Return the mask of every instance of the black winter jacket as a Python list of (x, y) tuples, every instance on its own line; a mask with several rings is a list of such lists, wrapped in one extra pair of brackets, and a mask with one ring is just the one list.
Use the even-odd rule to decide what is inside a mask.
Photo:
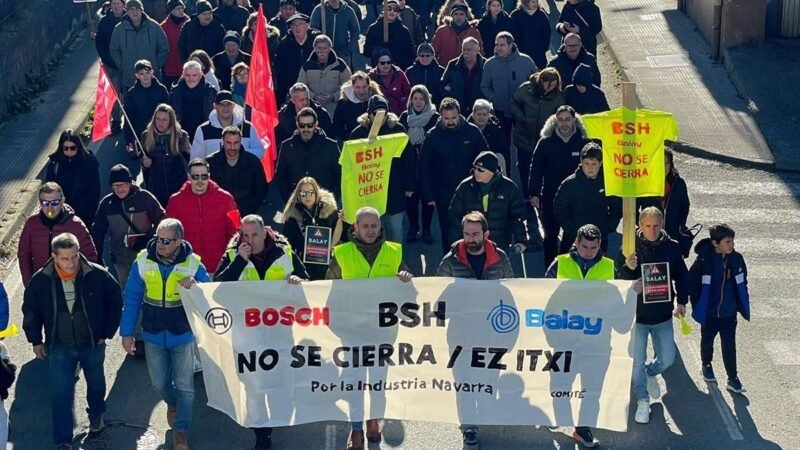
[[(88, 331), (94, 345), (101, 339), (112, 339), (119, 327), (122, 308), (122, 296), (120, 287), (115, 279), (102, 266), (92, 263), (80, 255), (80, 272), (75, 280), (76, 294), (76, 308), (80, 306), (80, 310), (74, 311), (74, 315), (83, 314), (82, 321), (88, 325)], [(27, 340), (33, 345), (38, 345), (43, 343), (52, 344), (56, 338), (55, 334), (57, 326), (56, 319), (59, 297), (63, 299), (63, 288), (56, 272), (54, 260), (50, 259), (44, 267), (35, 273), (25, 293), (22, 307), (23, 317), (23, 327)], [(44, 338), (41, 332), (44, 328)]]
[(388, 35), (389, 39), (387, 43), (383, 43), (383, 14), (381, 14), (375, 22), (369, 26), (366, 34), (366, 38), (363, 49), (363, 54), (370, 62), (375, 51), (380, 48), (387, 48), (391, 53), (393, 63), (400, 67), (408, 67), (413, 64), (415, 57), (415, 48), (410, 31), (399, 19), (389, 23), (388, 30)]
[(469, 123), (462, 116), (458, 127), (451, 129), (445, 127), (441, 119), (434, 128), (428, 132), (420, 154), (420, 182), (423, 201), (428, 202), (435, 201), (438, 208), (446, 208), (452, 199), (455, 189), (465, 177), (469, 175), (475, 157), (482, 151), (488, 150), (488, 144), (477, 126)]
[(592, 71), (592, 78), (597, 86), (601, 86), (601, 74), (598, 67), (596, 59), (594, 54), (587, 52), (586, 48), (581, 48), (579, 55), (574, 61), (567, 56), (565, 47), (562, 45), (555, 57), (547, 63), (547, 67), (553, 67), (559, 72), (563, 86), (567, 86), (573, 83), (573, 76), (579, 65), (584, 64), (588, 65)]
[(529, 191), (532, 197), (541, 197), (542, 202), (552, 202), (558, 189), (563, 181), (574, 172), (580, 163), (580, 151), (589, 141), (580, 118), (576, 119), (576, 130), (567, 142), (563, 141), (556, 131), (556, 119), (554, 114), (547, 121), (542, 129), (541, 137), (535, 148), (531, 164)]
[[(135, 84), (125, 94), (124, 99), (125, 111), (131, 122), (131, 126), (124, 127), (126, 142), (129, 144), (135, 144), (134, 133), (137, 136), (141, 135), (150, 121), (157, 106), (162, 103), (169, 104), (169, 94), (167, 88), (159, 81), (153, 77), (150, 87), (146, 88), (142, 86), (141, 82), (137, 80)], [(132, 127), (134, 131), (130, 131)]]
[[(278, 116), (279, 122), (275, 129), (276, 140), (279, 144), (291, 138), (297, 129), (296, 120), (297, 114), (294, 104), (288, 101), (278, 110)], [(309, 106), (316, 112), (319, 126), (328, 136), (333, 136), (333, 124), (329, 113), (318, 103), (309, 99)]]
[[(274, 245), (276, 241), (284, 244), (288, 243), (287, 239), (283, 236), (275, 232), (270, 227), (264, 227), (267, 234), (267, 242), (265, 246), (267, 250), (262, 261), (254, 262), (256, 269), (262, 277), (268, 268), (277, 260), (282, 257), (285, 253), (281, 247)], [(237, 254), (232, 261), (226, 250), (221, 260), (213, 279), (216, 282), (237, 281), (249, 262)], [(293, 270), (291, 274), (307, 280), (309, 277), (304, 265), (298, 257), (294, 248), (292, 248), (292, 262)], [(230, 242), (229, 249), (238, 249), (239, 241), (237, 234)]]
[[(450, 251), (445, 256), (441, 262), (437, 270), (436, 276), (462, 278), (476, 279), (476, 275), (471, 266), (467, 258), (466, 246), (462, 238), (453, 244)], [(508, 256), (495, 243), (490, 240), (484, 240), (486, 259), (482, 275), (480, 280), (492, 280), (509, 279), (514, 278), (514, 273)]]
[(490, 186), (488, 202), (488, 210), (484, 209), (482, 196), (479, 183), (471, 176), (464, 179), (456, 189), (449, 207), (450, 222), (449, 241), (453, 242), (462, 236), (461, 221), (464, 215), (472, 211), (481, 211), (487, 219), (491, 238), (501, 249), (506, 249), (515, 243), (529, 244), (527, 229), (524, 222), (527, 213), (520, 188), (510, 179), (498, 174), (489, 182)]
[(90, 150), (85, 155), (80, 152), (74, 158), (66, 158), (60, 148), (56, 153), (50, 155), (47, 166), (45, 180), (46, 182), (53, 181), (57, 182), (62, 188), (65, 200), (73, 209), (76, 215), (89, 227), (93, 221), (100, 197), (99, 162)]
[[(299, 203), (295, 203), (287, 215), (283, 217), (284, 224), (283, 231), (294, 252), (302, 259), (305, 252), (305, 231), (307, 226), (315, 226), (328, 227), (334, 230), (339, 220), (337, 204), (331, 193), (324, 189), (317, 193), (319, 202), (310, 210)], [(310, 280), (324, 280), (328, 266), (320, 264), (307, 264), (306, 269)], [(333, 241), (332, 246), (337, 244)]]
[[(414, 159), (413, 164), (414, 187), (413, 192), (418, 193), (420, 192), (420, 156), (422, 148), (422, 145), (414, 145), (409, 142), (409, 149), (412, 150), (411, 155)], [(426, 133), (436, 126), (440, 117), (440, 115), (435, 111), (428, 122), (423, 128), (425, 129)], [(408, 130), (408, 111), (406, 110), (401, 114), (399, 119), (401, 124)]]
[(556, 194), (554, 202), (554, 213), (559, 224), (564, 231), (562, 241), (571, 243), (575, 240), (578, 228), (589, 223), (595, 225), (601, 230), (603, 242), (607, 242), (608, 234), (616, 229), (622, 216), (621, 197), (606, 197), (605, 192), (604, 179), (602, 170), (595, 179), (591, 180), (586, 177), (582, 169), (578, 167), (573, 175), (566, 178), (561, 184)]
[(240, 34), (247, 23), (250, 12), (245, 8), (237, 5), (235, 1), (232, 6), (226, 6), (220, 1), (218, 7), (213, 10), (213, 14), (216, 20), (220, 22), (226, 31), (235, 31)]
[(109, 10), (98, 23), (95, 38), (95, 46), (102, 63), (106, 66), (112, 69), (119, 70), (111, 55), (110, 50), (110, 44), (111, 36), (116, 25), (120, 23), (125, 15), (126, 15), (124, 11), (121, 17), (117, 17)]
[(597, 42), (597, 36), (602, 30), (602, 23), (600, 10), (593, 0), (583, 0), (575, 4), (565, 3), (558, 20), (559, 24), (556, 28), (562, 35), (566, 35), (569, 31), (559, 25), (563, 23), (569, 23), (579, 26), (579, 34), (584, 47), (592, 54), (596, 54)]
[[(487, 142), (488, 149), (493, 152), (504, 156), (506, 163), (506, 175), (511, 172), (511, 168), (508, 166), (511, 164), (510, 145), (505, 133), (496, 117), (491, 116), (488, 123), (481, 132)], [(475, 123), (471, 114), (468, 121), (473, 124)]]
[(526, 54), (532, 58), (539, 71), (547, 65), (547, 60), (546, 53), (550, 46), (551, 26), (546, 13), (540, 7), (534, 14), (530, 15), (519, 7), (512, 12), (510, 16), (512, 23), (512, 33), (515, 37), (515, 42), (520, 52)]
[(184, 25), (179, 35), (178, 46), (182, 61), (187, 61), (192, 52), (199, 49), (204, 50), (210, 57), (215, 55), (223, 50), (223, 41), (225, 34), (225, 29), (221, 22), (215, 18), (206, 26), (201, 26), (197, 16), (193, 16), (190, 21)]
[(198, 94), (198, 93), (190, 89), (186, 83), (185, 79), (181, 78), (173, 87), (170, 97), (171, 104), (175, 110), (177, 118), (182, 127), (189, 135), (193, 139), (196, 130), (198, 126), (207, 120), (209, 115), (213, 108), (213, 105), (216, 94), (216, 90), (209, 84), (205, 80), (201, 80), (199, 84), (192, 89), (198, 89), (202, 91), (202, 109), (198, 111), (189, 111), (185, 104), (189, 95)]
[[(578, 114), (590, 114), (602, 112), (611, 110), (605, 94), (598, 86), (593, 84), (593, 77), (592, 70), (587, 64), (580, 64), (575, 70), (573, 77), (573, 83), (565, 88), (564, 93), (564, 97), (565, 103), (573, 107)], [(580, 93), (575, 85), (578, 84), (586, 87), (586, 92)]]
[(242, 217), (251, 214), (257, 213), (267, 194), (269, 188), (264, 170), (259, 158), (241, 147), (236, 165), (232, 166), (228, 164), (224, 150), (217, 151), (205, 159), (209, 164), (212, 178), (221, 188), (229, 192), (234, 198)]
[[(478, 25), (478, 29), (481, 35), (481, 39), (485, 47), (489, 48), (493, 48), (496, 37), (499, 32), (504, 31), (513, 32), (513, 23), (509, 14), (502, 9), (495, 22), (489, 13), (490, 12), (485, 12), (480, 19)], [(492, 54), (491, 50), (486, 53)]]
[(442, 89), (441, 80), (445, 69), (435, 61), (424, 67), (419, 61), (415, 61), (414, 64), (407, 68), (405, 72), (409, 82), (412, 87), (418, 84), (421, 84), (427, 87), (432, 98), (432, 102), (437, 105), (440, 104), (444, 96)]
[[(120, 255), (126, 250), (137, 252), (145, 247), (155, 233), (155, 229), (160, 221), (164, 218), (165, 212), (163, 207), (151, 193), (132, 184), (129, 194), (123, 200), (116, 196), (113, 192), (104, 197), (101, 201), (97, 211), (92, 229), (92, 236), (97, 249), (98, 255), (102, 255), (106, 235), (109, 235), (111, 255), (113, 260), (115, 254)], [(127, 234), (144, 234), (135, 238), (137, 244), (132, 247), (126, 247), (124, 241)], [(134, 231), (122, 216), (124, 214), (138, 229)]]
[[(461, 113), (468, 117), (476, 99), (484, 98), (480, 86), (483, 73), (483, 69), (486, 59), (479, 54), (477, 57), (477, 65), (473, 68), (474, 72), (469, 86), (467, 86), (467, 80), (468, 70), (462, 55), (448, 63), (442, 76), (442, 95), (445, 97), (451, 97), (457, 100), (460, 106)], [(449, 86), (450, 90), (444, 89)]]
[(277, 84), (275, 87), (276, 101), (280, 104), (286, 101), (290, 87), (297, 81), (301, 67), (309, 58), (313, 51), (313, 40), (321, 33), (309, 28), (307, 37), (305, 41), (302, 45), (298, 43), (293, 34), (288, 33), (281, 38), (277, 51), (276, 61), (273, 62), (273, 71), (276, 71), (276, 78)]
[(687, 186), (683, 178), (675, 172), (667, 174), (667, 181), (671, 186), (668, 194), (664, 197), (647, 197), (637, 198), (637, 222), (638, 220), (638, 211), (650, 206), (654, 206), (660, 209), (664, 215), (664, 229), (672, 238), (677, 239), (680, 230), (686, 226), (690, 208), (690, 200), (688, 194)]
[[(625, 263), (625, 256), (620, 252), (615, 262), (620, 279), (627, 280), (635, 280), (641, 277), (641, 265), (647, 263), (668, 262), (671, 280), (673, 284), (673, 299), (677, 298), (679, 304), (684, 305), (688, 303), (689, 286), (688, 281), (688, 270), (684, 261), (679, 244), (673, 240), (662, 230), (660, 235), (656, 241), (652, 242), (645, 240), (641, 231), (637, 227), (635, 249), (638, 260), (636, 270), (630, 270)], [(644, 304), (641, 293), (637, 299), (636, 322), (649, 325), (659, 324), (672, 319), (673, 302), (653, 303)]]
[[(143, 170), (146, 187), (156, 198), (165, 209), (172, 194), (178, 192), (187, 179), (188, 170), (187, 166), (189, 151), (189, 134), (182, 129), (178, 139), (179, 154), (170, 154), (168, 146), (169, 135), (157, 136), (153, 147), (146, 149), (147, 155), (152, 161), (150, 168)], [(146, 132), (140, 138), (144, 146), (146, 138)]]
[(240, 62), (245, 62), (249, 67), (251, 60), (251, 55), (242, 51), (239, 51), (234, 62), (232, 64), (228, 59), (227, 55), (224, 51), (211, 56), (215, 68), (214, 73), (218, 80), (221, 88), (221, 90), (232, 90), (231, 81), (232, 83), (231, 71), (232, 67)]
[(313, 177), (321, 187), (334, 193), (335, 198), (339, 199), (341, 190), (341, 168), (339, 164), (340, 150), (336, 142), (329, 138), (323, 130), (318, 130), (309, 142), (304, 142), (297, 131), (291, 137), (282, 143), (276, 169), (275, 182), (284, 201), (290, 197), (300, 179), (307, 176)]

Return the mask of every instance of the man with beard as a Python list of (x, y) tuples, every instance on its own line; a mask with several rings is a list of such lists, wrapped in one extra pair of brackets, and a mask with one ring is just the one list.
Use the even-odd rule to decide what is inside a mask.
[(468, 123), (464, 117), (460, 115), (460, 107), (458, 102), (451, 98), (444, 98), (440, 108), (441, 116), (436, 126), (428, 132), (420, 153), (420, 182), (423, 201), (436, 207), (441, 233), (443, 251), (449, 250), (451, 242), (448, 242), (449, 222), (448, 209), (457, 185), (470, 173), (473, 162), (480, 152), (488, 150), (488, 146), (480, 130), (475, 125)]
[[(463, 278), (482, 280), (494, 280), (514, 278), (514, 273), (508, 256), (493, 241), (489, 240), (489, 224), (482, 213), (474, 211), (465, 215), (461, 221), (462, 238), (453, 244), (449, 253), (445, 255), (437, 270), (436, 276)], [(476, 448), (478, 444), (478, 426), (461, 424), (464, 444), (466, 448)]]
[(214, 179), (220, 187), (233, 195), (241, 215), (253, 214), (258, 211), (267, 195), (269, 188), (260, 158), (244, 150), (241, 130), (235, 126), (228, 126), (222, 132), (222, 148), (207, 158), (211, 171), (214, 175)]
[(378, 85), (368, 77), (366, 73), (358, 71), (351, 76), (349, 81), (342, 86), (340, 90), (340, 97), (337, 103), (333, 119), (333, 137), (342, 141), (349, 139), (350, 134), (358, 125), (358, 118), (363, 114), (367, 112), (368, 102), (371, 97), (380, 93), (380, 89)]
[(296, 122), (297, 116), (301, 110), (307, 107), (313, 109), (317, 116), (319, 126), (327, 135), (332, 136), (333, 127), (330, 115), (320, 104), (310, 99), (310, 92), (308, 87), (302, 83), (295, 83), (289, 91), (289, 100), (282, 106), (278, 112), (278, 124), (275, 128), (276, 142), (279, 144), (292, 137), (297, 127)]

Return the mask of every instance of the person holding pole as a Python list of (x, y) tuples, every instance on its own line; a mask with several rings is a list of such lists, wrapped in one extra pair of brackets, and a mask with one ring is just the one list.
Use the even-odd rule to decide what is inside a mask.
[(169, 94), (167, 89), (155, 76), (153, 65), (150, 61), (144, 59), (136, 62), (134, 67), (136, 82), (125, 94), (123, 103), (126, 120), (125, 134), (127, 149), (132, 156), (136, 156), (141, 150), (141, 142), (137, 142), (142, 133), (151, 119), (159, 104), (169, 103)]
[[(663, 230), (664, 216), (657, 207), (648, 207), (641, 211), (639, 218), (639, 226), (635, 233), (635, 251), (626, 257), (621, 250), (616, 262), (620, 279), (631, 280), (641, 279), (644, 271), (646, 275), (666, 272), (666, 289), (663, 296), (648, 295), (647, 285), (644, 286), (644, 293), (638, 295), (634, 336), (633, 388), (637, 401), (635, 421), (641, 424), (648, 424), (650, 416), (650, 398), (660, 398), (660, 389), (657, 377), (674, 363), (676, 352), (672, 321), (674, 297), (677, 293), (678, 306), (674, 310), (675, 316), (685, 314), (685, 306), (688, 302), (688, 270), (681, 253), (680, 245)], [(654, 359), (647, 363), (647, 345), (648, 335), (652, 340), (655, 354)]]
[(109, 45), (111, 56), (122, 74), (122, 86), (124, 91), (130, 88), (136, 83), (135, 70), (136, 63), (140, 60), (147, 59), (152, 65), (155, 77), (161, 78), (161, 68), (166, 64), (169, 48), (167, 37), (159, 23), (149, 17), (144, 13), (142, 3), (138, 0), (128, 0), (126, 4), (127, 15), (123, 17), (112, 33)]
[(379, 49), (385, 48), (390, 51), (396, 65), (402, 68), (408, 67), (413, 64), (415, 58), (413, 41), (409, 30), (399, 18), (400, 14), (400, 7), (397, 0), (387, 0), (384, 13), (368, 28), (362, 54), (375, 64), (374, 57)]

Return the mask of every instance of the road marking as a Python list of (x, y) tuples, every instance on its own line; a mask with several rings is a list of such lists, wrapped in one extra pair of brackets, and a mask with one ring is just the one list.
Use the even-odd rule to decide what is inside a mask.
[(336, 432), (336, 426), (331, 424), (325, 426), (325, 450), (331, 450), (341, 447), (337, 445)]
[(800, 341), (795, 341), (775, 340), (765, 342), (764, 345), (772, 360), (775, 365), (800, 365)]
[(708, 392), (713, 400), (717, 410), (725, 425), (732, 440), (740, 441), (745, 439), (739, 428), (738, 421), (723, 397), (720, 388), (709, 388), (706, 382), (696, 376), (701, 372), (701, 362), (699, 350), (699, 344), (687, 338), (684, 347), (691, 351), (682, 353), (683, 357), (691, 378), (696, 385), (698, 390)]

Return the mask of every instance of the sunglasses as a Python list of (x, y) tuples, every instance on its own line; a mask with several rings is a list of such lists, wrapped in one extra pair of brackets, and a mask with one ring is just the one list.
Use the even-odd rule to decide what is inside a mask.
[(423, 58), (428, 58), (434, 56), (431, 54), (419, 54), (418, 57)]
[(312, 129), (314, 128), (316, 124), (314, 123), (306, 123), (298, 122), (297, 124), (298, 128), (303, 129)]
[(474, 170), (480, 173), (485, 173), (488, 169), (481, 167), (477, 166), (473, 166), (473, 170)]
[(60, 199), (57, 199), (53, 200), (40, 200), (40, 205), (44, 207), (56, 206), (60, 205), (62, 200)]
[(77, 146), (75, 145), (63, 145), (62, 148), (65, 152), (73, 151), (77, 151)]
[(205, 174), (194, 174), (190, 175), (192, 180), (209, 180), (210, 176), (211, 175), (207, 173)]
[(389, 11), (394, 12), (399, 12), (400, 10), (399, 8), (395, 7), (391, 7), (386, 9)]
[(316, 194), (314, 190), (309, 190), (307, 191), (301, 191), (299, 192), (299, 196), (303, 198), (308, 197), (315, 196)]
[(392, 62), (390, 61), (379, 61), (378, 64), (381, 65), (391, 65)]
[(176, 241), (178, 240), (177, 238), (173, 239), (162, 237), (156, 236), (156, 241), (161, 244), (167, 246), (165, 245), (170, 245), (171, 243)]

